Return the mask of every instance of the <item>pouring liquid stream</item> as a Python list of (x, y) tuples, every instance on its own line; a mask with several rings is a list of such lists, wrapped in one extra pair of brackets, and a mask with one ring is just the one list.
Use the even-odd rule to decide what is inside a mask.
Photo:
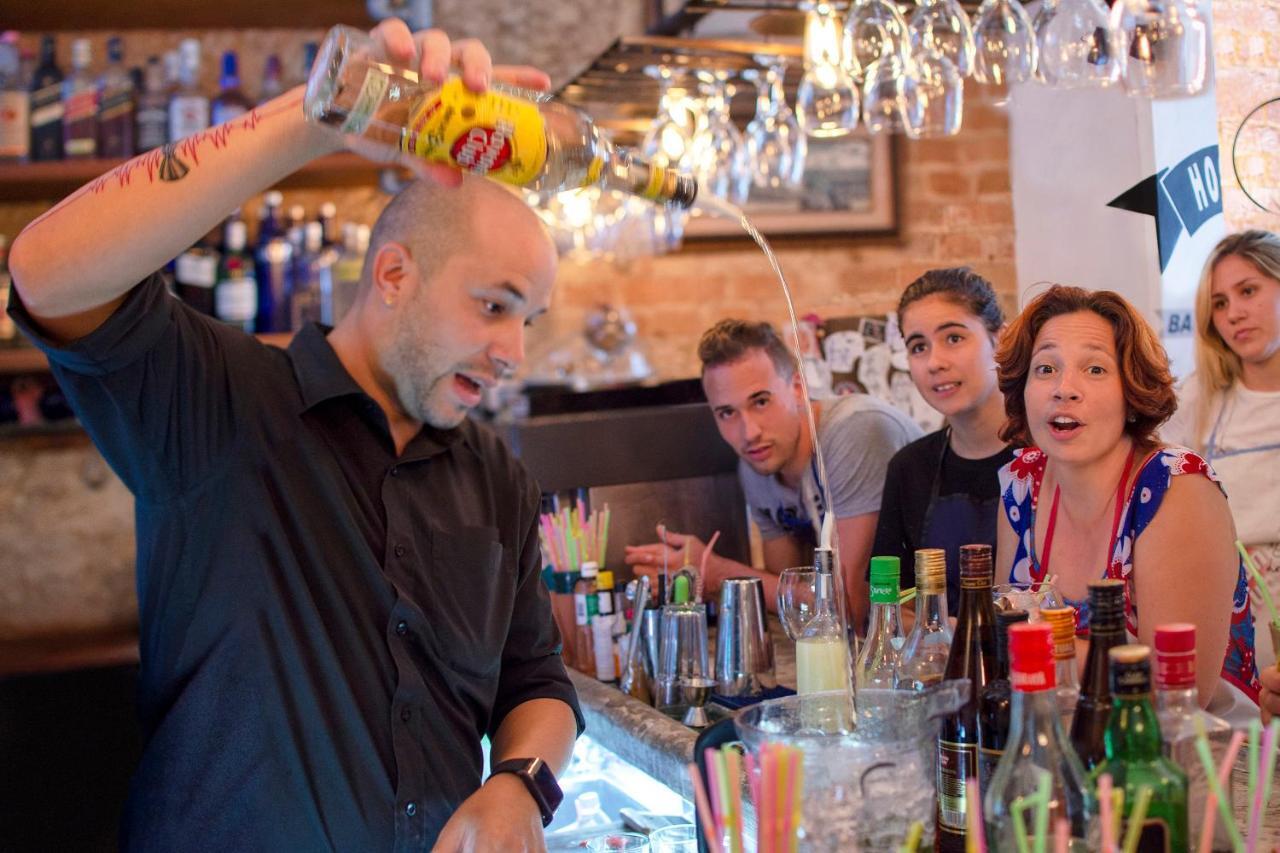
[[(818, 434), (809, 387), (801, 359), (802, 348), (798, 319), (790, 288), (776, 256), (769, 243), (740, 208), (722, 199), (705, 192), (699, 192), (693, 210), (737, 221), (764, 253), (781, 287), (787, 308), (792, 332), (805, 412), (813, 451), (817, 461), (818, 487), (827, 512), (832, 507), (827, 472)], [(797, 675), (815, 679), (822, 678), (839, 683), (848, 690), (851, 703), (856, 707), (852, 664), (855, 656), (844, 642), (839, 650), (844, 659), (842, 678), (831, 678), (834, 669), (840, 667), (840, 660), (831, 649), (802, 650), (797, 647)], [(842, 574), (837, 559), (832, 575), (837, 610), (841, 627), (847, 630), (848, 620)], [(802, 662), (801, 657), (814, 657), (811, 662)], [(832, 537), (834, 547), (837, 536), (833, 528)], [(812, 651), (814, 655), (805, 655), (803, 651)]]

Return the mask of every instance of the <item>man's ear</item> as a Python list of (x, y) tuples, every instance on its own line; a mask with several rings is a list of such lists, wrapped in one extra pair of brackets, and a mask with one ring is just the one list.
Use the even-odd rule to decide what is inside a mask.
[(372, 285), (376, 298), (388, 307), (393, 307), (408, 297), (413, 286), (412, 278), (417, 268), (407, 247), (398, 242), (388, 241), (378, 248), (371, 271)]

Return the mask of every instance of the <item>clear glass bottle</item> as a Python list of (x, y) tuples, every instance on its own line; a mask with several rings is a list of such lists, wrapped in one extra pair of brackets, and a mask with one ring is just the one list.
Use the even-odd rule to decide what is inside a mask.
[[(1099, 849), (1100, 835), (1097, 805), (1085, 769), (1062, 728), (1054, 688), (1055, 668), (1050, 627), (1042, 623), (1012, 625), (1009, 630), (1010, 676), (1013, 689), (1009, 734), (1006, 746), (983, 800), (987, 844), (992, 851), (1018, 851), (1012, 808), (1017, 801), (1035, 797), (1047, 773), (1049, 781), (1049, 828), (1060, 818), (1067, 819), (1069, 827), (1068, 850), (1072, 853), (1088, 853)], [(1028, 832), (1032, 830), (1034, 807), (1026, 813)]]
[(997, 611), (997, 647), (995, 676), (981, 690), (978, 697), (979, 707), (978, 727), (979, 731), (978, 774), (981, 791), (985, 791), (990, 784), (996, 768), (1006, 746), (1010, 724), (1012, 693), (1009, 672), (1008, 629), (1013, 625), (1028, 621), (1029, 615), (1027, 611), (1019, 609)]
[(120, 37), (111, 37), (107, 44), (108, 65), (100, 76), (98, 84), (100, 94), (98, 108), (98, 155), (105, 158), (128, 158), (133, 156), (135, 148), (135, 115), (137, 94), (132, 76), (123, 64), (123, 45)]
[(97, 157), (98, 127), (98, 83), (89, 70), (92, 59), (91, 44), (87, 38), (77, 38), (72, 43), (71, 72), (62, 83), (63, 111), (63, 142), (64, 156), (69, 159)]
[(796, 642), (797, 691), (800, 695), (835, 690), (848, 690), (850, 683), (850, 660), (847, 634), (840, 618), (833, 573), (833, 561), (830, 551), (819, 549), (815, 553), (815, 613), (804, 628)]
[[(1209, 791), (1207, 778), (1196, 750), (1197, 719), (1203, 721), (1216, 767), (1227, 752), (1233, 729), (1228, 722), (1200, 708), (1196, 680), (1196, 626), (1187, 622), (1156, 626), (1154, 638), (1156, 660), (1155, 673), (1155, 699), (1164, 751), (1189, 777), (1189, 838), (1198, 842), (1203, 822), (1204, 807)], [(1215, 820), (1212, 847), (1213, 851), (1231, 851), (1233, 844), (1221, 820)], [(1233, 799), (1234, 786), (1228, 784), (1224, 789), (1229, 799)], [(1234, 802), (1227, 804), (1234, 810)]]
[(1075, 640), (1075, 609), (1068, 606), (1060, 608), (1040, 608), (1041, 619), (1050, 626), (1054, 642), (1054, 655), (1056, 666), (1056, 693), (1064, 728), (1069, 731), (1079, 698), (1080, 689), (1077, 668)]
[(30, 116), (30, 97), (22, 83), (20, 50), (16, 40), (4, 39), (0, 41), (0, 161), (24, 161), (29, 157), (31, 139)]
[(952, 630), (948, 616), (946, 577), (946, 554), (944, 549), (920, 549), (915, 552), (915, 581), (916, 585), (915, 622), (903, 648), (899, 666), (896, 686), (902, 689), (923, 690), (942, 681), (952, 641)]
[(219, 93), (211, 104), (211, 122), (215, 125), (221, 124), (248, 111), (253, 105), (241, 88), (241, 81), (238, 69), (238, 58), (236, 52), (230, 50), (223, 53)]
[(944, 676), (944, 680), (969, 679), (973, 687), (968, 700), (957, 712), (944, 718), (938, 743), (937, 782), (938, 799), (937, 850), (963, 853), (966, 847), (967, 807), (966, 780), (978, 773), (977, 755), (979, 746), (978, 699), (982, 690), (996, 674), (996, 626), (992, 593), (993, 564), (991, 546), (982, 544), (960, 546), (961, 594), (956, 628)]
[(1188, 782), (1186, 774), (1163, 751), (1161, 734), (1152, 694), (1149, 647), (1141, 645), (1122, 645), (1109, 650), (1111, 688), (1114, 699), (1106, 733), (1106, 757), (1093, 772), (1093, 780), (1106, 773), (1111, 775), (1115, 788), (1125, 790), (1123, 818), (1128, 821), (1141, 789), (1145, 787), (1152, 791), (1138, 841), (1138, 850), (1188, 850)]
[(874, 556), (870, 562), (870, 594), (871, 606), (867, 636), (859, 654), (855, 674), (857, 688), (893, 689), (897, 683), (897, 663), (905, 640), (903, 632), (899, 600), (900, 574), (900, 559), (894, 556)]
[(1108, 653), (1110, 649), (1126, 642), (1124, 605), (1124, 581), (1108, 579), (1089, 583), (1090, 637), (1080, 695), (1072, 721), (1070, 735), (1074, 748), (1087, 770), (1092, 770), (1105, 756), (1105, 732), (1112, 705), (1109, 680), (1109, 664)]
[(200, 55), (200, 42), (195, 39), (185, 39), (180, 43), (178, 65), (178, 84), (170, 99), (169, 108), (169, 141), (175, 142), (208, 128), (210, 121), (210, 101), (199, 89)]
[(687, 208), (692, 205), (698, 188), (693, 180), (614, 146), (588, 116), (576, 109), (533, 92), (496, 84), (483, 94), (473, 93), (455, 75), (440, 85), (421, 82), (416, 72), (387, 64), (369, 35), (341, 25), (330, 30), (321, 46), (307, 86), (303, 109), (310, 120), (377, 144), (390, 152), (406, 152), (434, 162), (535, 190), (561, 190), (596, 185)]

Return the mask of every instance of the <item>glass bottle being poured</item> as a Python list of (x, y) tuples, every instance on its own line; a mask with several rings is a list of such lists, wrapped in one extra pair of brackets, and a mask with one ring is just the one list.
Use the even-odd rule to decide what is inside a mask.
[(648, 161), (626, 149), (614, 146), (587, 115), (546, 95), (495, 83), (482, 93), (473, 92), (455, 75), (440, 85), (420, 80), (417, 72), (390, 64), (372, 37), (348, 26), (331, 28), (319, 50), (307, 84), (303, 110), (308, 119), (404, 153), (533, 190), (566, 190), (596, 185), (684, 208), (693, 206), (698, 186), (692, 178)]
[(802, 629), (796, 645), (797, 691), (801, 695), (827, 691), (850, 689), (850, 658), (847, 634), (838, 601), (839, 590), (833, 570), (835, 562), (831, 541), (832, 516), (828, 512), (823, 521), (819, 547), (815, 551), (815, 614)]

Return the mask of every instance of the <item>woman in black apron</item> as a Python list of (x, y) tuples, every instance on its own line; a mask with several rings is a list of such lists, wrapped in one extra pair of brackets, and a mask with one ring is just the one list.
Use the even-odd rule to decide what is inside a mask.
[(914, 550), (939, 547), (947, 551), (948, 609), (953, 614), (958, 606), (958, 555), (961, 544), (986, 543), (995, 548), (999, 495), (998, 470), (1012, 459), (1012, 452), (997, 435), (1005, 417), (1003, 399), (996, 382), (994, 353), (1004, 318), (991, 284), (968, 268), (929, 270), (905, 289), (897, 311), (912, 380), (926, 402), (946, 417), (947, 426), (902, 448), (889, 463), (873, 554), (900, 556), (903, 588), (914, 586)]

